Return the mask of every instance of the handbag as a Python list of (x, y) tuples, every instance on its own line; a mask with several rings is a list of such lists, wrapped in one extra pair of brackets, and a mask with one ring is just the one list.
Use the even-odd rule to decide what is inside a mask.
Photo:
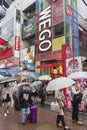
[(55, 111), (56, 112), (60, 111), (60, 106), (57, 101), (55, 102), (51, 102), (51, 111)]

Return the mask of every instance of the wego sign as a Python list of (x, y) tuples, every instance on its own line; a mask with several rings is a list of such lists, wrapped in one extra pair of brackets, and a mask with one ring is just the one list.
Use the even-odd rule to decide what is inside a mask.
[(51, 40), (52, 33), (51, 35), (51, 28), (50, 30), (51, 26), (51, 6), (49, 6), (49, 7), (42, 11), (39, 15), (39, 50), (43, 52), (44, 52), (50, 49), (52, 45)]

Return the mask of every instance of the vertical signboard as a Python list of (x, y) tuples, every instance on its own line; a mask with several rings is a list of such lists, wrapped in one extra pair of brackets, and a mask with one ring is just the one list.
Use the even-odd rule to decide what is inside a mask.
[(36, 15), (36, 60), (37, 60), (39, 59), (37, 58), (42, 59), (43, 55), (44, 57), (44, 52), (46, 54), (48, 52), (52, 51), (52, 13), (51, 6), (48, 6), (47, 8), (43, 10), (39, 13)]
[(18, 65), (19, 64), (19, 60), (20, 54), (19, 56), (20, 46), (20, 37), (19, 36), (15, 36), (14, 51), (14, 65)]
[(79, 42), (78, 38), (79, 40), (78, 29), (78, 23), (77, 8), (77, 1), (76, 0), (72, 0), (70, 1), (66, 0), (65, 2), (66, 8), (66, 15), (65, 16), (66, 22), (65, 27), (66, 25), (66, 33), (65, 31), (67, 41), (66, 41), (68, 45), (69, 43), (70, 47), (71, 45), (72, 53), (73, 58), (74, 56), (78, 56), (79, 54), (79, 45), (78, 40)]

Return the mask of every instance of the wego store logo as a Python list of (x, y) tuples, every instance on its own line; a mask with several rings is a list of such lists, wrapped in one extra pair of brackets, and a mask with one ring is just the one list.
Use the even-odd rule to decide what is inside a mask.
[(39, 33), (40, 31), (39, 36), (39, 43), (40, 41), (39, 46), (39, 50), (43, 52), (49, 50), (51, 47), (51, 39), (50, 41), (51, 37), (52, 34), (51, 33), (50, 27), (51, 29), (51, 6), (49, 6), (49, 7), (42, 11), (39, 15)]

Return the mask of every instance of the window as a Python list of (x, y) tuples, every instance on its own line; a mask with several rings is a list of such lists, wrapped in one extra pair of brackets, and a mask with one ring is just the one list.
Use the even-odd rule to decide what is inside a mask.
[(52, 37), (59, 37), (64, 35), (64, 22), (61, 23), (56, 25), (55, 24), (53, 31), (54, 29), (53, 34), (54, 36)]

